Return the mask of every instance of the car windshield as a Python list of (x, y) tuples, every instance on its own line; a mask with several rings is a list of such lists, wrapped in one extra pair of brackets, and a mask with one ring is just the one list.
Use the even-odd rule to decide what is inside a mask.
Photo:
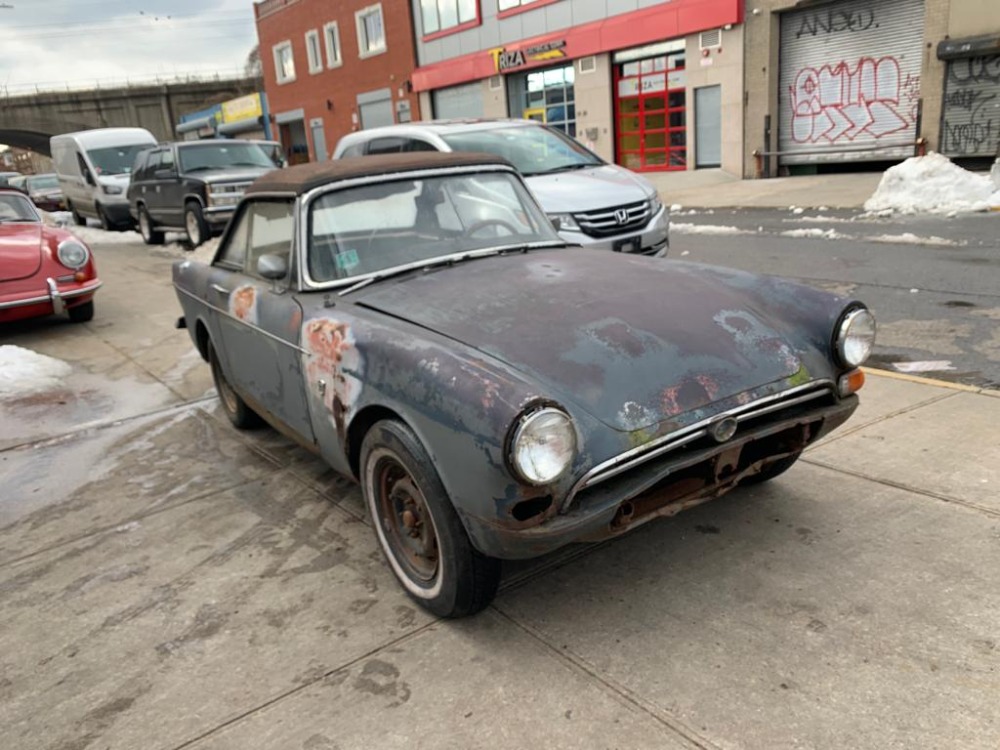
[(516, 177), (508, 172), (483, 172), (419, 179), (394, 180), (331, 192), (316, 199), (312, 204), (309, 225), (308, 267), (311, 278), (318, 282), (349, 278), (409, 264), (427, 262), (457, 253), (538, 243), (560, 243), (559, 237)]
[(131, 170), (138, 152), (151, 146), (149, 143), (122, 146), (90, 149), (87, 154), (98, 175), (108, 175), (129, 174)]
[(53, 174), (47, 174), (45, 175), (31, 176), (26, 179), (26, 185), (29, 191), (56, 189), (59, 187), (57, 175)]
[(27, 198), (20, 194), (0, 193), (0, 222), (35, 222), (39, 221), (39, 217), (32, 204)]
[(234, 167), (274, 168), (275, 165), (261, 147), (254, 143), (226, 142), (182, 146), (178, 149), (181, 171), (185, 173), (229, 168)]
[(551, 129), (539, 126), (514, 126), (510, 127), (442, 134), (442, 138), (454, 151), (469, 152), (485, 152), (503, 157), (509, 161), (525, 176), (565, 171), (603, 164), (598, 158), (572, 139)]

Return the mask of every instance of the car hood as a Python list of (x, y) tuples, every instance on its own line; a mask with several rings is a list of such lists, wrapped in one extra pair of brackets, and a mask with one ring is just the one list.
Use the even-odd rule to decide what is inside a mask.
[(251, 182), (262, 175), (272, 170), (269, 168), (249, 169), (242, 168), (230, 170), (219, 170), (208, 173), (197, 173), (191, 176), (197, 176), (205, 182), (209, 184), (232, 182)]
[(42, 225), (38, 223), (1, 223), (0, 228), (0, 281), (10, 281), (30, 277), (38, 271), (41, 265), (42, 257), (41, 243), (42, 237)]
[(613, 429), (630, 431), (646, 428), (711, 403), (797, 374), (802, 366), (794, 348), (783, 336), (781, 322), (769, 320), (769, 313), (754, 302), (755, 296), (703, 266), (648, 258), (632, 258), (589, 250), (561, 249), (468, 261), (451, 267), (378, 283), (356, 293), (358, 304), (419, 325), (494, 357), (539, 382), (542, 397), (575, 404)]
[(574, 213), (602, 209), (646, 200), (655, 194), (655, 188), (644, 178), (616, 165), (607, 164), (584, 169), (545, 175), (526, 176), (526, 182), (542, 206), (546, 213)]

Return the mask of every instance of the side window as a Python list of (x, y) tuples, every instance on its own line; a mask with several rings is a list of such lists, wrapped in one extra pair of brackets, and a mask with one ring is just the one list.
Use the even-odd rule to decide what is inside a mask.
[(161, 152), (160, 156), (159, 169), (168, 169), (176, 172), (175, 165), (174, 154), (172, 150), (169, 149)]
[(405, 150), (408, 152), (434, 152), (438, 150), (431, 143), (418, 139), (409, 139)]
[(405, 139), (398, 137), (389, 137), (385, 138), (377, 138), (370, 141), (367, 152), (369, 155), (398, 153), (404, 151)]
[(364, 143), (359, 142), (347, 147), (341, 155), (341, 158), (352, 157), (361, 157), (364, 153)]
[(249, 274), (256, 275), (257, 262), (262, 255), (269, 254), (283, 256), (289, 263), (293, 234), (293, 203), (285, 201), (258, 201), (250, 204), (246, 212), (250, 225), (250, 235), (245, 266)]
[(234, 218), (235, 223), (225, 246), (218, 257), (216, 263), (227, 267), (231, 267), (235, 270), (242, 270), (247, 251), (250, 221), (249, 217), (252, 205)]
[(93, 179), (90, 170), (85, 161), (82, 154), (77, 153), (76, 156), (80, 173), (88, 183), (92, 183)]
[(159, 167), (161, 152), (159, 151), (155, 151), (148, 154), (145, 169), (144, 179), (154, 179), (156, 171)]

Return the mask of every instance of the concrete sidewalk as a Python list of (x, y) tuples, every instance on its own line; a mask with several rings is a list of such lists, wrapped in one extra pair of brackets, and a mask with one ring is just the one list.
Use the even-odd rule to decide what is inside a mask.
[(356, 487), (271, 430), (237, 433), (217, 410), (208, 371), (170, 324), (176, 312), (167, 284), (169, 260), (125, 247), (102, 249), (104, 290), (96, 321), (73, 330), (42, 324), (21, 327), (5, 341), (70, 361), (76, 373), (57, 396), (0, 403), (0, 706), (0, 733), (5, 748), (207, 749), (488, 748), (984, 748), (1000, 747), (1000, 394), (871, 371), (857, 415), (784, 475), (604, 544), (576, 546), (529, 565), (509, 566), (496, 604), (478, 617), (458, 622), (435, 621), (404, 596), (381, 560)]
[(861, 208), (877, 187), (882, 176), (881, 172), (852, 173), (742, 180), (717, 168), (680, 172), (647, 173), (643, 176), (653, 181), (666, 205), (679, 204), (687, 208), (746, 207), (786, 208), (793, 206), (808, 208), (826, 207), (831, 208)]

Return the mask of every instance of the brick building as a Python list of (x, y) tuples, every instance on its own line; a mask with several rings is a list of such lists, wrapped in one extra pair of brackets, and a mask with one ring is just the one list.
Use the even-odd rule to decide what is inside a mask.
[(411, 79), (415, 58), (408, 0), (336, 0), (264, 0), (255, 4), (255, 17), (272, 133), (281, 141), (291, 164), (326, 159), (340, 136), (353, 130), (419, 119), (417, 94), (413, 93)]

